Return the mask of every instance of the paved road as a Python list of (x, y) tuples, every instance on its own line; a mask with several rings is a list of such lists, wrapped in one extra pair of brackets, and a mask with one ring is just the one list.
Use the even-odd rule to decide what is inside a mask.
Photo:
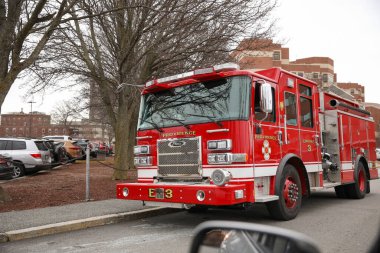
[(380, 224), (380, 180), (370, 182), (372, 193), (362, 200), (337, 199), (331, 190), (313, 194), (311, 199), (304, 203), (300, 214), (295, 220), (284, 222), (275, 221), (271, 220), (264, 206), (258, 205), (249, 210), (224, 210), (214, 209), (202, 214), (190, 214), (186, 212), (182, 212), (135, 221), (84, 230), (9, 243), (0, 244), (0, 252), (89, 252), (93, 253), (98, 252), (130, 252), (137, 253), (142, 252), (163, 252), (168, 253), (187, 252), (190, 244), (193, 228), (201, 222), (214, 219), (227, 220), (235, 220), (273, 225), (298, 231), (306, 234), (313, 238), (321, 247), (324, 252), (366, 252), (375, 236)]

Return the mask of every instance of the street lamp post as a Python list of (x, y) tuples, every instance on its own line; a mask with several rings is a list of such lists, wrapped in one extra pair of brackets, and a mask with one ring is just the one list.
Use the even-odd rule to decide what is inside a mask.
[(29, 137), (32, 138), (32, 120), (33, 112), (32, 107), (33, 103), (37, 103), (32, 100), (28, 102), (28, 104), (29, 102), (31, 107), (30, 112), (30, 117), (29, 132)]

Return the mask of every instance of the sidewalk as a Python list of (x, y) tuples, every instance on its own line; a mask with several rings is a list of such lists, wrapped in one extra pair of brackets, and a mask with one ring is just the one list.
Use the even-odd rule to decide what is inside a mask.
[(125, 220), (130, 220), (168, 213), (176, 211), (175, 209), (143, 207), (141, 201), (128, 201), (112, 199), (111, 200), (95, 201), (85, 202), (61, 206), (34, 209), (30, 210), (6, 212), (0, 214), (0, 242), (12, 241), (52, 234), (108, 224), (119, 222)]

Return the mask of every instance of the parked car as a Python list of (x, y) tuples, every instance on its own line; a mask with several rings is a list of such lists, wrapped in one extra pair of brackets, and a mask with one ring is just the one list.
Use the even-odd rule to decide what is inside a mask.
[(57, 141), (64, 140), (73, 140), (72, 137), (66, 135), (62, 135), (60, 136), (57, 135), (53, 136), (45, 136), (41, 138), (51, 140)]
[(380, 148), (376, 148), (376, 159), (379, 160), (380, 160)]
[(105, 142), (102, 143), (101, 141), (99, 144), (99, 152), (101, 152), (108, 156), (110, 154), (110, 150), (108, 146)]
[(91, 142), (92, 149), (91, 153), (92, 152), (94, 153), (94, 157), (96, 158), (99, 152), (99, 143), (93, 142)]
[(0, 154), (12, 158), (13, 160), (14, 169), (13, 173), (14, 173), (13, 177), (19, 177), (24, 175), (25, 173), (36, 172), (42, 169), (50, 168), (52, 159), (51, 154), (49, 148), (45, 145), (44, 140), (33, 139), (11, 138), (0, 138)]
[(63, 163), (68, 161), (69, 159), (66, 150), (63, 146), (64, 143), (62, 142), (58, 142), (51, 140), (46, 140), (45, 143), (49, 149), (51, 153), (52, 157), (52, 162), (53, 166), (56, 166)]
[(13, 166), (12, 159), (9, 157), (5, 157), (7, 156), (0, 155), (0, 178), (3, 179), (9, 179), (13, 178)]
[(82, 158), (82, 149), (79, 145), (78, 146), (76, 141), (66, 140), (68, 141), (63, 141), (63, 145), (62, 147), (66, 150), (68, 158), (69, 158), (70, 162), (74, 162), (78, 159)]
[(79, 139), (81, 140), (76, 140), (78, 145), (82, 148), (82, 153), (83, 159), (86, 159), (86, 151), (88, 145), (90, 149), (90, 157), (96, 158), (97, 156), (97, 152), (94, 148), (93, 144), (87, 139)]

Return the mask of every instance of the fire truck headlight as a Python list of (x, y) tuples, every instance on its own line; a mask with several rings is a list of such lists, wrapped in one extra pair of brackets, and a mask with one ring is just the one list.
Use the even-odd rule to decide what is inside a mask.
[(211, 178), (214, 184), (218, 186), (223, 186), (229, 182), (232, 177), (230, 172), (222, 169), (217, 169), (216, 171), (215, 169), (211, 175)]
[(208, 141), (208, 145), (207, 145), (209, 150), (231, 150), (232, 146), (232, 140), (228, 139), (224, 140), (216, 140)]
[(204, 200), (206, 196), (205, 197), (205, 192), (202, 190), (198, 190), (196, 194), (196, 199), (197, 197), (198, 201), (203, 201)]
[(126, 188), (123, 188), (122, 193), (124, 197), (127, 197), (129, 195), (129, 191), (128, 188), (124, 187)]
[(146, 145), (142, 146), (134, 146), (134, 153), (135, 155), (146, 154), (150, 154), (150, 146)]
[(212, 154), (208, 154), (208, 163), (211, 164), (224, 164), (239, 163), (243, 163), (248, 161), (248, 155), (245, 153), (237, 153), (239, 154), (231, 153), (210, 153)]
[(208, 163), (211, 164), (230, 164), (232, 161), (232, 154), (226, 153), (217, 153), (213, 154), (208, 154)]
[(142, 157), (136, 157), (134, 158), (134, 162), (135, 166), (148, 166), (152, 165), (152, 157), (148, 156), (144, 156)]

